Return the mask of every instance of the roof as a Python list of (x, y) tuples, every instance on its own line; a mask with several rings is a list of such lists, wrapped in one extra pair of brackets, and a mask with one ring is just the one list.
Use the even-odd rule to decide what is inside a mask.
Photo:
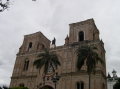
[(30, 37), (38, 35), (42, 35), (44, 37), (49, 41), (51, 41), (40, 31), (38, 31), (38, 32), (26, 35), (23, 36), (28, 37)]

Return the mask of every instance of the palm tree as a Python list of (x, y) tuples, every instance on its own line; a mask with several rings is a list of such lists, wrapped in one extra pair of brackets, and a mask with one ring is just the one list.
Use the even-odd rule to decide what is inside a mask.
[(101, 59), (96, 51), (98, 49), (96, 47), (88, 45), (83, 45), (85, 46), (78, 46), (80, 47), (76, 50), (77, 58), (77, 69), (80, 70), (81, 70), (81, 69), (85, 62), (86, 62), (87, 70), (87, 72), (89, 76), (89, 89), (91, 88), (91, 83), (90, 85), (91, 78), (91, 74), (92, 72), (95, 73), (96, 64), (100, 61), (102, 63), (104, 63), (102, 59)]
[(54, 73), (56, 68), (57, 70), (57, 67), (61, 65), (59, 61), (58, 57), (55, 53), (51, 52), (50, 53), (48, 49), (45, 49), (44, 52), (39, 54), (37, 58), (37, 60), (35, 60), (33, 65), (35, 65), (38, 70), (39, 68), (39, 73), (42, 67), (44, 68), (44, 74), (46, 75), (48, 71), (48, 70), (51, 66), (53, 70)]

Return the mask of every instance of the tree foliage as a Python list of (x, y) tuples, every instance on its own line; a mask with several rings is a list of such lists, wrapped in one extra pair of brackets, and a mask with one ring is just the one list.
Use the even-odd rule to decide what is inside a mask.
[(120, 78), (119, 78), (115, 85), (114, 84), (113, 89), (120, 89)]
[(4, 85), (1, 87), (0, 85), (0, 89), (10, 89), (6, 86)]
[(3, 86), (3, 89), (10, 89), (6, 86)]
[(0, 88), (1, 89), (2, 89), (1, 85)]
[(54, 68), (53, 69), (54, 72), (56, 68), (57, 70), (57, 67), (61, 65), (59, 61), (58, 57), (55, 53), (51, 52), (50, 53), (48, 49), (45, 49), (44, 52), (39, 54), (37, 58), (38, 59), (34, 61), (34, 65), (35, 65), (38, 70), (39, 68), (39, 72), (42, 67), (44, 68), (44, 73), (46, 74), (49, 68), (50, 67)]
[(87, 73), (90, 74), (93, 72), (95, 72), (96, 65), (99, 61), (100, 62), (103, 64), (104, 63), (102, 59), (101, 59), (96, 51), (97, 49), (98, 48), (94, 46), (84, 45), (85, 46), (81, 46), (77, 49), (76, 54), (77, 52), (77, 69), (80, 70), (81, 70), (81, 69), (85, 62), (86, 62), (87, 69)]
[(7, 9), (9, 8), (9, 0), (6, 0), (5, 4), (4, 2), (3, 4), (2, 0), (0, 0), (0, 12), (2, 12)]
[(80, 47), (76, 50), (77, 56), (77, 65), (76, 65), (78, 70), (81, 70), (82, 67), (85, 63), (87, 67), (87, 72), (89, 76), (89, 89), (90, 89), (90, 83), (91, 79), (90, 76), (92, 72), (95, 73), (96, 64), (99, 62), (101, 62), (103, 65), (104, 62), (103, 61), (99, 56), (97, 52), (97, 47), (89, 45), (86, 45), (82, 46), (78, 46)]

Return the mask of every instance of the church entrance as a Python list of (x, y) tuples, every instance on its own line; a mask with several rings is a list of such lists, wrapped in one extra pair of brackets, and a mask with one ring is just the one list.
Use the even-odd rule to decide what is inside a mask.
[(39, 89), (55, 89), (53, 87), (46, 85), (41, 88)]

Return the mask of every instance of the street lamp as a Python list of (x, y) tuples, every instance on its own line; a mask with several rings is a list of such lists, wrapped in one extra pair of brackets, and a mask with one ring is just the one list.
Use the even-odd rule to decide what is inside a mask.
[(60, 78), (61, 77), (57, 74), (59, 73), (54, 73), (56, 74), (52, 77), (51, 81), (52, 80), (55, 85), (55, 89), (56, 89), (56, 85)]

